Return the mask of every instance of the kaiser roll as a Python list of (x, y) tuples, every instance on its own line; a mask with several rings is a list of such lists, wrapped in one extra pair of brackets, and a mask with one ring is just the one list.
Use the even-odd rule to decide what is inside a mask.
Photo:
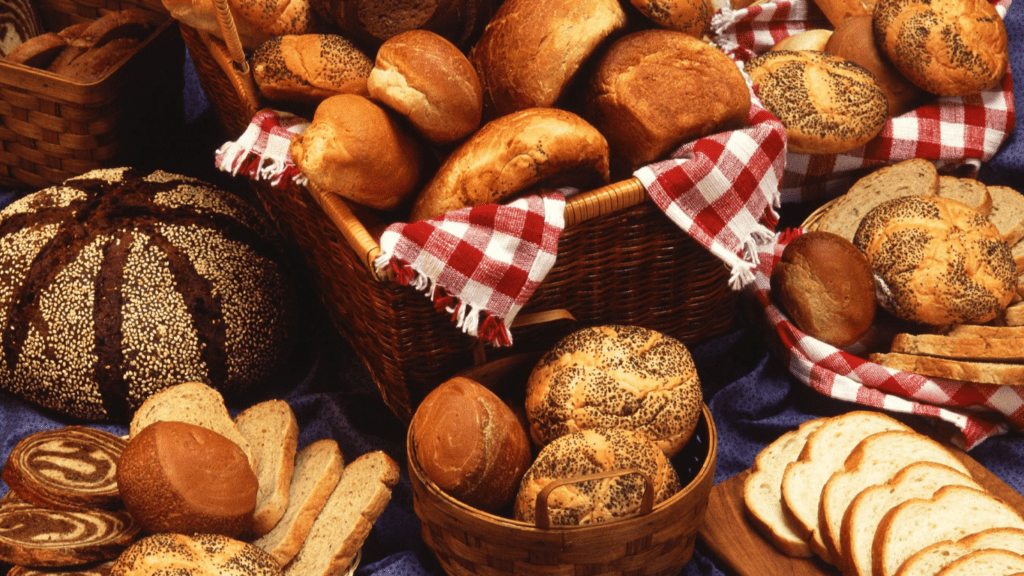
[(110, 576), (157, 576), (172, 573), (178, 576), (281, 576), (282, 570), (272, 556), (250, 543), (220, 535), (210, 534), (198, 534), (190, 535), (161, 533), (147, 536), (128, 547), (110, 568)]
[(984, 323), (997, 317), (1015, 297), (1018, 277), (1012, 253), (997, 229), (986, 216), (955, 200), (936, 196), (907, 196), (888, 200), (866, 213), (854, 237), (854, 244), (867, 256), (876, 279), (876, 291), (879, 303), (896, 316), (913, 322), (935, 325)]
[(1008, 68), (1008, 37), (1003, 21), (993, 5), (986, 0), (878, 0), (873, 13), (873, 25), (876, 42), (898, 70), (912, 82), (926, 91), (943, 96), (961, 96), (975, 93), (993, 86), (1002, 79)]
[(477, 382), (461, 377), (454, 377), (443, 383), (429, 393), (417, 408), (410, 425), (416, 459), (426, 475), (443, 491), (466, 504), (485, 511), (496, 512), (509, 502), (515, 494), (523, 475), (532, 461), (529, 437), (515, 414), (498, 396)]
[(317, 107), (310, 125), (304, 132), (293, 137), (290, 146), (290, 153), (297, 167), (308, 179), (310, 186), (322, 193), (335, 193), (364, 206), (384, 210), (394, 209), (416, 189), (420, 181), (422, 162), (421, 152), (415, 140), (388, 110), (362, 96), (353, 94), (341, 94), (326, 99)]
[(608, 325), (580, 329), (563, 338), (538, 361), (527, 380), (525, 404), (531, 437), (537, 445), (543, 446), (564, 435), (584, 430), (610, 427), (634, 430), (652, 441), (671, 458), (691, 439), (702, 409), (702, 390), (691, 355), (683, 343), (659, 332), (637, 326)]
[(744, 77), (734, 62), (717, 48), (688, 34), (669, 30), (653, 29), (632, 33), (614, 42), (602, 55), (592, 76), (586, 98), (586, 118), (608, 139), (615, 172), (625, 175), (646, 164), (663, 158), (684, 142), (719, 131), (744, 126), (749, 115), (750, 96)]
[(251, 60), (253, 78), (261, 95), (270, 100), (316, 104), (330, 96), (344, 93), (367, 94), (367, 79), (373, 67), (373, 60), (347, 39), (335, 34), (301, 34), (278, 36), (263, 43), (254, 51)]
[(659, 27), (686, 33), (695, 37), (699, 38), (705, 35), (710, 25), (711, 14), (716, 11), (709, 0), (630, 0), (631, 4), (641, 13)]
[(875, 319), (876, 301), (871, 268), (866, 258), (849, 240), (830, 232), (812, 231), (801, 235), (786, 245), (780, 260), (773, 270), (770, 279), (772, 296), (778, 301), (799, 329), (811, 336), (839, 348), (851, 345), (867, 332)]

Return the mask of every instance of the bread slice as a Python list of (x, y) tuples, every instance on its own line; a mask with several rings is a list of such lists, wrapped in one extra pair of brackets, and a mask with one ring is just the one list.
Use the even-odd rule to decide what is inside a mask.
[(834, 201), (818, 221), (817, 229), (837, 234), (852, 242), (861, 220), (870, 210), (890, 199), (905, 196), (935, 196), (939, 190), (939, 175), (933, 163), (925, 159), (915, 158), (892, 165), (883, 167), (863, 177), (853, 184), (846, 194)]
[(841, 527), (843, 518), (851, 502), (862, 490), (888, 481), (903, 468), (915, 462), (930, 461), (948, 466), (968, 475), (968, 469), (953, 453), (936, 441), (920, 433), (900, 430), (881, 432), (867, 437), (856, 446), (845, 461), (843, 469), (834, 473), (825, 484), (822, 490), (819, 514), (819, 529), (824, 533), (824, 541), (837, 565), (842, 566), (844, 562), (841, 552)]
[(1019, 241), (1011, 246), (1011, 253), (1013, 257), (1018, 274), (1024, 273), (1024, 241)]
[(886, 515), (878, 526), (873, 543), (873, 573), (877, 576), (893, 576), (906, 560), (927, 546), (945, 540), (957, 539), (986, 529), (1001, 527), (1024, 528), (1024, 520), (1018, 512), (1004, 501), (989, 492), (961, 486), (947, 486), (940, 489), (929, 499), (911, 499), (897, 506)]
[(979, 383), (1006, 385), (1024, 385), (1024, 364), (960, 360), (900, 353), (874, 353), (869, 355), (869, 360), (890, 368), (908, 371), (928, 376)]
[(796, 521), (797, 534), (809, 542), (813, 551), (828, 562), (833, 562), (823, 541), (823, 535), (818, 529), (820, 498), (823, 487), (834, 472), (842, 468), (846, 459), (859, 442), (872, 434), (888, 430), (912, 430), (892, 417), (878, 412), (857, 410), (831, 418), (809, 436), (797, 461), (788, 464), (783, 475), (782, 490), (784, 508)]
[(156, 421), (179, 421), (201, 426), (219, 433), (238, 444), (246, 455), (254, 472), (257, 470), (256, 458), (248, 441), (239, 431), (226, 407), (223, 397), (217, 390), (203, 383), (197, 382), (186, 382), (166, 388), (148, 397), (135, 412), (129, 427), (129, 440), (137, 435), (144, 428)]
[(917, 335), (902, 333), (894, 336), (889, 352), (919, 355), (935, 356), (954, 359), (1014, 362), (1024, 360), (1024, 338), (1002, 337), (989, 337), (978, 335), (955, 335), (925, 334)]
[(935, 574), (935, 576), (1012, 576), (1019, 573), (1024, 572), (1024, 556), (1009, 551), (992, 549), (975, 551), (956, 560)]
[(759, 532), (784, 554), (795, 557), (811, 557), (813, 553), (807, 541), (799, 536), (793, 526), (793, 519), (784, 512), (782, 504), (781, 483), (786, 466), (797, 459), (809, 435), (824, 423), (825, 417), (804, 421), (796, 430), (788, 431), (764, 448), (756, 457), (750, 473), (744, 481), (743, 494), (744, 505), (748, 517)]
[(339, 481), (344, 465), (342, 453), (334, 439), (323, 439), (314, 442), (300, 450), (295, 457), (294, 470), (289, 489), (288, 505), (282, 518), (268, 533), (255, 540), (254, 544), (274, 557), (283, 567), (295, 556), (309, 532), (310, 528)]
[(872, 545), (878, 525), (888, 512), (903, 502), (917, 498), (931, 498), (942, 486), (961, 485), (983, 490), (982, 486), (968, 475), (950, 467), (932, 462), (916, 462), (900, 470), (886, 483), (866, 488), (853, 499), (844, 515), (840, 532), (844, 574), (852, 576), (873, 576)]
[(959, 201), (964, 204), (983, 214), (988, 214), (992, 211), (993, 201), (986, 185), (978, 180), (970, 178), (963, 178), (947, 175), (940, 175), (937, 195)]
[(282, 400), (268, 400), (254, 405), (238, 414), (235, 419), (236, 427), (253, 449), (257, 462), (256, 473), (259, 487), (253, 521), (253, 537), (259, 537), (270, 531), (283, 516), (287, 507), (290, 484), (294, 470), (299, 432), (298, 422), (289, 404)]
[(984, 338), (1024, 338), (1024, 326), (1005, 326), (983, 325), (959, 324), (946, 327), (940, 333), (952, 336), (974, 336)]
[[(1024, 326), (1024, 300), (1007, 307), (1003, 315), (1003, 321), (1006, 326), (1015, 326), (1019, 327)], [(1020, 346), (1020, 341), (1018, 341), (1018, 345)]]
[(360, 456), (345, 467), (340, 480), (313, 524), (298, 553), (284, 569), (285, 576), (329, 576), (342, 573), (351, 563), (361, 548), (374, 523), (383, 512), (390, 500), (392, 487), (399, 481), (399, 465), (382, 451), (375, 451)]
[(1008, 551), (1017, 554), (1024, 555), (1024, 530), (1016, 528), (992, 528), (965, 537), (957, 541), (949, 540), (930, 545), (910, 557), (897, 572), (897, 576), (933, 576), (956, 560), (974, 551), (993, 549)]
[(1024, 195), (1012, 188), (1004, 186), (988, 186), (988, 191), (992, 198), (992, 209), (988, 216), (990, 220), (1003, 236), (1004, 240), (1011, 246), (1017, 244), (1024, 236)]

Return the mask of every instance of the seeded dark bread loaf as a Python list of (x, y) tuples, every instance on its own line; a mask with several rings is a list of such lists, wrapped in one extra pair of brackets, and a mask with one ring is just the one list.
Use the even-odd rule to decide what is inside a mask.
[(294, 320), (291, 286), (279, 263), (279, 252), (266, 221), (242, 199), (192, 178), (157, 171), (151, 174), (120, 168), (93, 171), (15, 201), (0, 213), (0, 318), (3, 330), (0, 363), (0, 387), (41, 406), (79, 418), (127, 420), (149, 395), (183, 381), (203, 381), (228, 396), (265, 382), (283, 364), (291, 349)]
[(130, 546), (117, 560), (111, 569), (110, 576), (157, 576), (171, 573), (181, 576), (281, 576), (281, 568), (273, 558), (252, 544), (220, 535), (206, 534), (187, 535), (167, 533), (149, 535)]
[(261, 95), (270, 100), (311, 104), (315, 105), (330, 96), (343, 93), (366, 94), (366, 81), (373, 66), (373, 60), (347, 39), (335, 34), (302, 34), (277, 36), (261, 44), (253, 53), (251, 60), (253, 78)]
[[(559, 437), (543, 448), (523, 478), (514, 506), (514, 516), (518, 520), (532, 524), (536, 522), (536, 499), (541, 490), (552, 481), (573, 478), (585, 475), (633, 468), (646, 474), (651, 479), (655, 505), (666, 500), (682, 488), (677, 473), (663, 451), (641, 434), (627, 429), (604, 429), (575, 432)], [(574, 483), (561, 486), (551, 491), (548, 501), (548, 513), (551, 525), (577, 525), (610, 521), (635, 515), (639, 510), (646, 483), (640, 475), (632, 473), (600, 480)]]
[(532, 438), (538, 446), (543, 446), (564, 435), (589, 429), (624, 428), (633, 430), (648, 438), (670, 457), (678, 452), (691, 438), (702, 410), (702, 389), (691, 355), (683, 343), (659, 332), (636, 326), (611, 326), (587, 327), (569, 334), (544, 355), (532, 370), (527, 383), (525, 404)]

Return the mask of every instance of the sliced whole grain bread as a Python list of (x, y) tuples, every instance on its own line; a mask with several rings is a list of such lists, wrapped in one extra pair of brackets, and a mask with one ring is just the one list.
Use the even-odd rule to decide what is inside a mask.
[(908, 371), (927, 376), (979, 383), (1007, 385), (1024, 385), (1024, 364), (959, 360), (894, 352), (895, 353), (874, 353), (869, 355), (869, 360), (890, 368)]
[(967, 475), (954, 468), (932, 462), (916, 462), (900, 470), (886, 483), (869, 487), (860, 492), (849, 505), (843, 519), (840, 532), (844, 574), (852, 576), (873, 576), (872, 545), (876, 531), (881, 521), (888, 512), (903, 502), (917, 498), (931, 498), (938, 489), (950, 485), (961, 485), (983, 490), (982, 486)]
[(962, 486), (947, 486), (939, 489), (930, 499), (911, 499), (896, 506), (883, 519), (879, 525), (873, 541), (873, 571), (876, 576), (893, 576), (906, 560), (924, 548), (937, 542), (959, 539), (967, 535), (991, 528), (1003, 527), (1024, 528), (1024, 519), (1014, 508), (990, 492)]
[(988, 214), (992, 211), (993, 201), (986, 185), (978, 180), (971, 178), (964, 178), (947, 175), (940, 175), (937, 195), (959, 201), (964, 204), (983, 214)]
[(957, 541), (949, 540), (936, 543), (926, 547), (909, 558), (897, 572), (897, 576), (934, 576), (954, 561), (974, 551), (992, 549), (1008, 551), (1017, 554), (1024, 555), (1024, 530), (1017, 528), (992, 528), (965, 537)]
[(268, 400), (256, 404), (238, 414), (235, 418), (235, 423), (239, 431), (248, 441), (255, 453), (257, 462), (256, 474), (258, 481), (257, 505), (254, 514), (253, 537), (259, 537), (269, 532), (283, 516), (288, 504), (289, 490), (295, 464), (299, 432), (298, 422), (289, 404), (282, 400)]
[(832, 475), (822, 489), (819, 514), (820, 518), (819, 528), (824, 534), (824, 541), (837, 565), (842, 566), (845, 561), (841, 554), (841, 529), (843, 518), (851, 502), (862, 490), (888, 481), (903, 468), (915, 462), (930, 461), (948, 466), (968, 475), (970, 471), (951, 451), (931, 438), (913, 431), (894, 430), (877, 433), (867, 437), (856, 446), (847, 458), (842, 469)]
[(847, 193), (835, 200), (826, 210), (816, 225), (816, 229), (837, 234), (852, 242), (853, 238), (862, 219), (870, 210), (890, 199), (905, 196), (935, 196), (939, 190), (939, 175), (933, 163), (924, 159), (916, 158), (880, 168), (861, 178), (851, 186)]
[(970, 553), (954, 561), (934, 575), (936, 576), (1012, 576), (1024, 571), (1024, 556), (1005, 550), (991, 549), (993, 550), (978, 550)]
[(785, 513), (782, 504), (781, 483), (786, 466), (797, 459), (809, 435), (824, 422), (826, 418), (817, 418), (803, 422), (796, 430), (788, 431), (764, 448), (756, 457), (750, 473), (744, 481), (743, 494), (744, 505), (748, 517), (761, 534), (771, 542), (780, 551), (788, 556), (799, 557), (811, 557), (813, 553), (807, 541), (799, 536), (793, 526), (794, 520)]
[(783, 505), (796, 521), (797, 534), (809, 542), (813, 551), (828, 562), (833, 562), (823, 541), (824, 535), (818, 529), (820, 498), (823, 487), (834, 472), (842, 468), (847, 457), (861, 440), (875, 433), (890, 430), (912, 430), (890, 416), (878, 412), (863, 410), (856, 410), (829, 419), (809, 436), (797, 460), (787, 465), (782, 482)]
[(283, 571), (286, 576), (330, 576), (343, 573), (360, 550), (374, 523), (383, 512), (391, 498), (391, 489), (399, 480), (399, 465), (382, 451), (374, 451), (360, 456), (346, 466), (337, 485), (314, 522), (299, 551)]
[(300, 450), (295, 457), (294, 470), (289, 489), (288, 505), (282, 518), (268, 533), (256, 539), (253, 543), (271, 555), (283, 566), (290, 562), (302, 545), (314, 521), (338, 483), (344, 466), (343, 455), (334, 439), (323, 439), (314, 442)]
[(1024, 236), (1024, 195), (1012, 188), (1004, 186), (988, 186), (988, 191), (992, 198), (992, 209), (989, 214), (989, 218), (1003, 236), (1004, 239), (1011, 247), (1019, 242)]
[(958, 324), (945, 327), (939, 332), (943, 334), (954, 336), (974, 336), (986, 338), (1024, 338), (1024, 326), (1006, 326), (984, 325)]
[[(1008, 306), (1003, 315), (1003, 321), (1006, 326), (1024, 327), (1024, 301), (1022, 301)], [(1018, 344), (1019, 348), (1024, 347), (1024, 344)]]
[(894, 336), (889, 352), (968, 360), (999, 361), (1013, 362), (1024, 360), (1024, 338), (1002, 337), (988, 337), (977, 335), (961, 335), (923, 334), (917, 335), (902, 333)]

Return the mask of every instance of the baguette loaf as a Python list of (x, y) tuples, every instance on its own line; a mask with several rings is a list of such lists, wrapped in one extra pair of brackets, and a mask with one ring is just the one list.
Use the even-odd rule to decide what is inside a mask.
[(256, 508), (253, 517), (253, 537), (259, 537), (270, 531), (281, 519), (287, 509), (290, 485), (294, 469), (299, 432), (297, 420), (290, 406), (284, 400), (270, 400), (258, 403), (237, 415), (235, 423), (241, 435), (249, 441), (257, 461), (256, 473), (259, 485)]
[(958, 540), (948, 540), (929, 545), (909, 558), (897, 572), (897, 576), (933, 576), (958, 559), (976, 551), (993, 549), (1007, 551), (1024, 556), (1024, 530), (1017, 528), (992, 528), (975, 533)]

